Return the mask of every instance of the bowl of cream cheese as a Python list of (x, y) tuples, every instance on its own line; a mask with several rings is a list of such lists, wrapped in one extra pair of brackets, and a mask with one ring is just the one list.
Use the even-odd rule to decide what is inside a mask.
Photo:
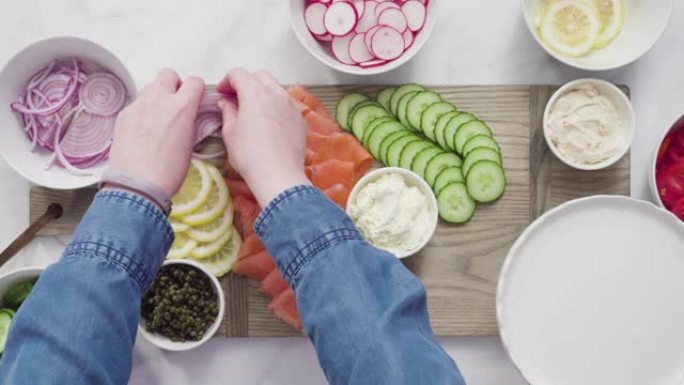
[(543, 122), (544, 136), (551, 151), (562, 161), (569, 166), (581, 170), (600, 170), (611, 166), (620, 160), (628, 151), (631, 146), (635, 132), (635, 119), (633, 107), (626, 95), (616, 86), (606, 81), (595, 79), (581, 79), (569, 83), (560, 88), (550, 99), (545, 110)]
[(417, 253), (425, 247), (435, 232), (438, 220), (437, 202), (431, 189), (425, 181), (413, 172), (399, 168), (390, 167), (375, 170), (363, 177), (355, 186), (350, 194), (346, 211), (361, 233), (368, 242), (381, 249), (388, 251), (401, 259), (409, 257)]

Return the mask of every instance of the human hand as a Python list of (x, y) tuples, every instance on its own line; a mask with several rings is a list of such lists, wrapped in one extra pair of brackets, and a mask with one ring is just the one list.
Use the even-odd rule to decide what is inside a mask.
[(159, 72), (155, 81), (145, 86), (136, 100), (122, 111), (116, 120), (112, 146), (110, 153), (110, 169), (129, 176), (155, 184), (171, 197), (180, 189), (188, 169), (193, 147), (194, 123), (200, 101), (204, 93), (204, 83), (200, 78), (189, 77), (183, 83), (175, 71), (165, 68)]
[(236, 106), (227, 100), (218, 102), (224, 116), (223, 138), (228, 150), (230, 163), (243, 177), (252, 190), (260, 205), (264, 207), (280, 193), (291, 187), (310, 184), (304, 172), (304, 157), (306, 145), (306, 124), (300, 112), (284, 90), (270, 73), (262, 71), (252, 74), (243, 69), (234, 69), (218, 84), (218, 91), (224, 94), (236, 94), (238, 99), (237, 119), (234, 118)]

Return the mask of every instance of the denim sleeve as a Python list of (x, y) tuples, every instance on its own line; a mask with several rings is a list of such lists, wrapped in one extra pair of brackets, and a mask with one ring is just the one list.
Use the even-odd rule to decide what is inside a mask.
[(104, 190), (97, 194), (66, 249), (60, 261), (47, 268), (13, 320), (4, 353), (0, 363), (0, 383), (16, 385), (41, 384), (82, 384), (125, 385), (130, 375), (132, 363), (132, 348), (136, 337), (141, 297), (151, 283), (173, 240), (173, 233), (163, 213), (154, 205), (140, 196), (116, 190)]
[(257, 232), (276, 261), (278, 267), (295, 291), (304, 326), (316, 349), (320, 363), (329, 382), (334, 385), (387, 384), (395, 385), (448, 384), (465, 384), (456, 365), (437, 342), (430, 327), (424, 286), (392, 255), (378, 249), (365, 242), (347, 215), (315, 188), (302, 186), (290, 189), (279, 196), (262, 212), (255, 225)]

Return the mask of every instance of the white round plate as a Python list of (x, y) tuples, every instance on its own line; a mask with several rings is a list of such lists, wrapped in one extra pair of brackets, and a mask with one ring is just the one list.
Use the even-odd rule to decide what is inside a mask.
[(599, 196), (574, 201), (552, 210), (533, 223), (518, 240), (509, 253), (500, 276), (497, 297), (497, 313), (502, 341), (518, 369), (531, 385), (679, 385), (684, 383), (684, 226), (671, 214), (649, 203), (622, 197)]

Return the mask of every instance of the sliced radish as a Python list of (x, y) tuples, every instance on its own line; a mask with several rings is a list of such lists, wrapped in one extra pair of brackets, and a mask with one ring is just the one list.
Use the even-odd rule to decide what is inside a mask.
[(364, 13), (366, 4), (366, 1), (362, 0), (352, 0), (352, 2), (356, 9), (357, 13), (357, 18), (360, 18), (363, 13)]
[(384, 1), (386, 2), (380, 2), (376, 8), (375, 11), (378, 15), (382, 12), (387, 9), (394, 9), (401, 10), (401, 7), (396, 4), (396, 3), (388, 1)]
[(402, 33), (407, 29), (408, 25), (407, 18), (401, 10), (397, 9), (387, 9), (378, 14), (378, 24), (381, 25), (389, 26)]
[(404, 47), (405, 43), (402, 34), (396, 30), (390, 27), (383, 27), (374, 33), (371, 44), (372, 52), (378, 59), (387, 60), (393, 60), (399, 57), (404, 51)]
[(365, 68), (375, 67), (383, 65), (387, 63), (387, 61), (377, 59), (379, 60), (372, 60), (358, 64), (360, 67)]
[(406, 50), (411, 47), (414, 41), (414, 33), (409, 29), (408, 29), (403, 33), (403, 37), (405, 44), (404, 43), (405, 48), (404, 49)]
[(376, 1), (370, 0), (372, 1), (367, 1), (365, 6), (364, 11), (355, 29), (356, 33), (362, 33), (366, 32), (372, 28), (377, 25), (377, 20), (376, 7), (380, 4)]
[(426, 9), (425, 5), (421, 2), (417, 0), (409, 0), (402, 5), (402, 10), (405, 15), (408, 22), (408, 28), (412, 31), (416, 31), (420, 30), (423, 26), (425, 22), (426, 18)]
[(325, 42), (330, 42), (332, 41), (334, 36), (328, 33), (327, 33), (323, 35), (314, 35), (315, 38), (320, 41)]
[(369, 61), (375, 58), (373, 54), (369, 50), (365, 43), (365, 34), (361, 33), (356, 35), (351, 41), (349, 48), (350, 58), (356, 63), (360, 63)]
[(384, 26), (380, 25), (379, 25), (372, 28), (368, 31), (365, 34), (364, 42), (366, 45), (369, 51), (372, 51), (371, 45), (372, 43), (372, 38), (375, 33), (378, 30)]
[(352, 65), (357, 63), (351, 59), (350, 54), (350, 44), (352, 39), (354, 38), (355, 34), (351, 33), (349, 35), (338, 37), (334, 37), (332, 41), (332, 51), (337, 60), (344, 64)]
[(304, 16), (306, 25), (312, 34), (317, 35), (323, 35), (327, 33), (327, 31), (324, 23), (324, 19), (328, 6), (320, 2), (316, 2), (309, 5), (305, 10)]
[(327, 32), (335, 36), (342, 36), (346, 35), (353, 30), (358, 22), (356, 8), (351, 3), (344, 1), (338, 1), (340, 2), (335, 2), (330, 5), (324, 15), (324, 25)]

